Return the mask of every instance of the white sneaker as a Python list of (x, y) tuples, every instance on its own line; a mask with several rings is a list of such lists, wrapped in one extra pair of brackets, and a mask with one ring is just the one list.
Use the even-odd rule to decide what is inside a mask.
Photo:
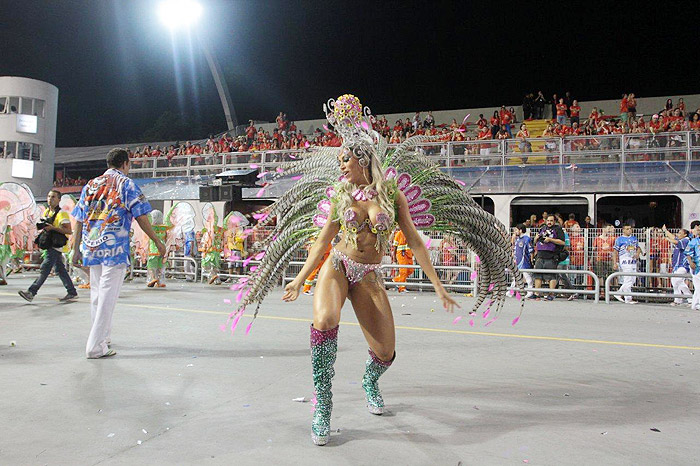
[(638, 302), (636, 301), (630, 300), (632, 301), (625, 301), (625, 304), (638, 304)]
[(623, 297), (618, 295), (614, 295), (614, 298), (621, 302), (625, 302), (625, 301)]

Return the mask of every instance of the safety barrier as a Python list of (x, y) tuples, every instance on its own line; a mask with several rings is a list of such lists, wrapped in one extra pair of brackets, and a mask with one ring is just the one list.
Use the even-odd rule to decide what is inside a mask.
[[(593, 280), (593, 284), (582, 289), (566, 288), (559, 288), (555, 289), (545, 288), (525, 288), (525, 292), (548, 293), (555, 293), (587, 295), (593, 295), (595, 304), (599, 302), (600, 281), (598, 276), (594, 273), (587, 270), (565, 269), (523, 269), (520, 271), (524, 273), (535, 274), (539, 273), (546, 274), (561, 275), (565, 274), (584, 275), (589, 277)], [(591, 285), (594, 289), (588, 289)]]
[(689, 274), (658, 273), (640, 272), (620, 272), (622, 271), (610, 274), (605, 281), (605, 301), (609, 305), (611, 296), (632, 296), (656, 298), (689, 298), (689, 296), (670, 293), (635, 292), (629, 292), (611, 291), (610, 287), (613, 279), (617, 277), (624, 276), (651, 277), (663, 278), (661, 277), (678, 278), (690, 279), (693, 277)]
[[(166, 258), (167, 263), (165, 270), (165, 275), (176, 276), (183, 276), (187, 277), (191, 276), (195, 281), (199, 272), (198, 261), (193, 258), (184, 256), (170, 256)], [(143, 268), (143, 264), (147, 263), (139, 261), (139, 266), (136, 266), (136, 261), (135, 259), (129, 272), (130, 279), (135, 275), (147, 275), (148, 271), (147, 268)], [(174, 261), (180, 261), (185, 264), (189, 263), (194, 265), (194, 272), (188, 272), (184, 266), (182, 270), (176, 270), (172, 263)]]

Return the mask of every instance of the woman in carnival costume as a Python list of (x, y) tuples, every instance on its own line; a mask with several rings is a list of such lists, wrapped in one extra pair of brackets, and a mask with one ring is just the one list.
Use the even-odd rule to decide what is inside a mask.
[[(156, 243), (149, 238), (148, 249), (147, 272), (147, 287), (152, 288), (162, 288), (166, 287), (165, 280), (165, 261), (168, 260), (159, 254)], [(163, 213), (159, 210), (153, 210), (150, 214), (150, 220), (154, 231), (160, 240), (165, 244), (168, 231), (170, 227), (164, 224), (164, 218)]]
[(394, 148), (389, 148), (385, 140), (371, 129), (371, 114), (367, 106), (363, 109), (356, 97), (346, 94), (323, 105), (327, 119), (342, 137), (343, 145), (339, 148), (317, 148), (301, 160), (284, 164), (278, 171), (278, 176), (302, 173), (301, 180), (272, 205), (263, 210), (259, 225), (266, 226), (273, 217), (277, 218), (276, 226), (264, 243), (266, 251), (259, 268), (237, 285), (239, 308), (231, 315), (233, 331), (247, 305), (256, 304), (255, 317), (264, 298), (275, 284), (292, 257), (313, 235), (317, 238), (301, 271), (285, 288), (283, 300), (290, 302), (296, 300), (305, 278), (321, 260), (328, 245), (339, 235), (329, 258), (320, 271), (313, 301), (313, 323), (310, 328), (313, 381), (317, 401), (311, 427), (312, 441), (319, 446), (329, 441), (332, 405), (331, 380), (334, 374), (340, 314), (344, 301), (349, 297), (369, 346), (369, 354), (362, 383), (369, 412), (377, 415), (384, 413), (384, 402), (378, 386), (378, 379), (395, 360), (395, 331), (391, 308), (378, 269), (389, 244), (392, 231), (398, 226), (403, 230), (418, 263), (433, 285), (446, 310), (452, 312), (456, 304), (439, 281), (417, 228), (449, 233), (460, 239), (482, 258), (479, 276), (480, 287), (474, 311), (490, 296), (484, 316), (498, 313), (503, 305), (508, 283), (506, 270), (510, 268), (522, 290), (523, 278), (514, 266), (506, 229), (496, 218), (481, 209), (461, 186), (426, 158), (415, 151), (416, 144), (435, 139), (424, 136), (413, 137)]

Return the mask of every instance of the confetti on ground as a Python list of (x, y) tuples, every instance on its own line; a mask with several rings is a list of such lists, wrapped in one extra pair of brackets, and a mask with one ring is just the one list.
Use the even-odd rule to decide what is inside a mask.
[(606, 431), (602, 432), (601, 431), (601, 435), (606, 435), (609, 433)]
[(469, 325), (472, 327), (474, 327), (474, 320), (472, 319), (469, 321)]
[(141, 445), (142, 443), (141, 439), (140, 441), (139, 439), (137, 442), (137, 445)]
[(166, 407), (167, 406), (170, 406), (172, 404), (169, 402), (165, 402)]
[(192, 367), (195, 365), (191, 364), (188, 364), (187, 367)]
[(109, 438), (111, 438), (115, 436), (115, 433), (111, 433), (106, 436)]
[(457, 324), (463, 317), (464, 316), (458, 316), (453, 320), (453, 324)]
[(225, 299), (222, 301), (226, 304), (231, 304), (231, 300), (229, 299)]
[(651, 431), (657, 432), (661, 432), (659, 429), (655, 428), (650, 428)]
[(303, 403), (310, 401), (307, 398), (303, 397), (298, 397), (300, 398), (295, 398), (291, 401)]
[(11, 341), (10, 344), (11, 347), (15, 347), (16, 345), (16, 341)]
[(146, 434), (148, 433), (146, 429), (142, 429), (142, 431), (145, 435)]

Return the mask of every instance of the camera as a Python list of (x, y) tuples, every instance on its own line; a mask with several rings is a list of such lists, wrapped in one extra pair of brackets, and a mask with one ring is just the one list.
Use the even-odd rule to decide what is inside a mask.
[(538, 234), (538, 242), (544, 242), (545, 237), (546, 238), (552, 238), (554, 237), (554, 233), (551, 229), (547, 228), (542, 232)]
[(39, 219), (39, 220), (36, 224), (37, 231), (38, 230), (42, 230), (47, 226), (50, 224), (49, 219), (45, 217), (43, 217)]

